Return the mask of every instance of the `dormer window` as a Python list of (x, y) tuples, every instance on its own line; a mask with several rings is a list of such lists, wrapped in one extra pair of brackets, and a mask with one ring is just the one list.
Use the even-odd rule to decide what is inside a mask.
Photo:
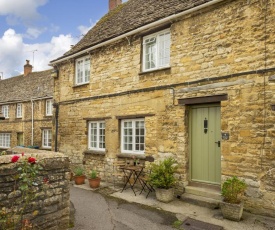
[(89, 83), (90, 77), (90, 56), (86, 56), (81, 58), (80, 58), (76, 60), (75, 67), (75, 84), (78, 85)]
[(169, 29), (156, 33), (152, 34), (143, 38), (143, 71), (148, 71), (155, 70), (167, 67), (171, 66), (170, 65), (170, 31)]

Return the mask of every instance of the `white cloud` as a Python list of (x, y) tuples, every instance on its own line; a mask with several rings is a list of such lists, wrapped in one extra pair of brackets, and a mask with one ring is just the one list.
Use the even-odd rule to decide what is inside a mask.
[(98, 21), (98, 20), (95, 22), (91, 21), (93, 20), (91, 18), (90, 20), (89, 23), (90, 21), (90, 26), (86, 26), (82, 25), (78, 26), (78, 30), (79, 30), (81, 35), (85, 35), (93, 26), (94, 28), (94, 26)]
[(91, 28), (92, 27), (89, 27), (81, 25), (82, 26), (78, 26), (78, 30), (79, 30), (81, 35), (85, 35)]
[(47, 30), (47, 28), (39, 28), (29, 27), (26, 32), (27, 34), (26, 33), (25, 37), (32, 39), (38, 38), (41, 34)]
[(48, 0), (0, 0), (0, 15), (8, 17), (6, 19), (10, 26), (11, 25), (18, 24), (19, 22), (23, 22), (24, 24), (28, 24), (33, 20), (41, 16), (37, 13), (37, 8), (47, 3)]
[(24, 44), (21, 34), (17, 34), (13, 29), (8, 29), (4, 34), (2, 38), (0, 36), (0, 72), (4, 72), (4, 78), (8, 78), (23, 73), (23, 68), (26, 59), (30, 60), (30, 62), (34, 67), (33, 71), (40, 71), (45, 70), (50, 68), (48, 65), (50, 61), (57, 58), (61, 56), (70, 49), (70, 46), (75, 44), (79, 40), (70, 36), (72, 35), (60, 35), (57, 37), (53, 37), (49, 43), (31, 44)]

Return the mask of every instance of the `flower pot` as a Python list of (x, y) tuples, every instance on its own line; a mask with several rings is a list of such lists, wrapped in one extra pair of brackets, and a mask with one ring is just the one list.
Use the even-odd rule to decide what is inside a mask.
[(89, 184), (91, 188), (98, 188), (100, 185), (101, 178), (98, 177), (94, 179), (89, 179)]
[(224, 218), (235, 221), (240, 221), (240, 220), (242, 216), (244, 203), (242, 202), (238, 204), (234, 204), (225, 202), (221, 202), (220, 205), (222, 213)]
[(162, 189), (159, 188), (155, 189), (156, 193), (156, 197), (158, 201), (164, 202), (167, 203), (173, 200), (174, 198), (174, 188), (166, 189)]
[(81, 175), (83, 176), (74, 176), (75, 183), (76, 185), (80, 185), (85, 183), (85, 175)]

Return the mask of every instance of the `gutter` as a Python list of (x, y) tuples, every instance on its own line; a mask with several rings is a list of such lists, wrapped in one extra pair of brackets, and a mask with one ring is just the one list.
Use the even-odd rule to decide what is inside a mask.
[[(0, 104), (1, 105), (15, 104), (18, 103), (30, 102), (34, 99), (30, 98), (32, 99), (25, 100), (21, 100), (7, 101), (1, 101)], [(44, 96), (46, 97), (41, 97), (42, 100), (43, 99), (50, 99), (54, 97), (52, 96)], [(40, 98), (34, 98), (35, 100), (39, 100)]]
[(81, 55), (82, 54), (87, 53), (98, 48), (109, 44), (115, 42), (119, 40), (135, 34), (144, 30), (149, 29), (152, 27), (160, 26), (160, 25), (171, 21), (177, 18), (194, 12), (213, 5), (223, 1), (226, 1), (224, 0), (213, 0), (213, 1), (203, 4), (187, 10), (180, 13), (176, 14), (170, 16), (154, 22), (141, 27), (126, 33), (114, 38), (91, 47), (84, 50), (60, 59), (49, 63), (50, 66), (53, 66), (57, 64), (70, 59)]

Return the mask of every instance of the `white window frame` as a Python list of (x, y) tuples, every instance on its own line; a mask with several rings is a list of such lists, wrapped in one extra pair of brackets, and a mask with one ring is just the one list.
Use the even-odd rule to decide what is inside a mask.
[(90, 79), (90, 56), (87, 56), (83, 57), (76, 59), (75, 64), (75, 85), (80, 85), (84, 84), (89, 83)]
[(9, 118), (9, 105), (2, 105), (2, 113), (5, 118)]
[[(143, 39), (143, 51), (142, 70), (143, 72), (155, 70), (163, 68), (170, 67), (170, 54), (171, 38), (170, 29), (165, 29), (165, 30), (146, 36)], [(154, 57), (156, 59), (154, 65), (156, 66), (152, 67), (147, 67), (146, 64), (150, 58), (151, 61)], [(148, 52), (147, 53), (146, 48), (150, 46), (149, 44), (153, 44), (151, 43), (155, 41), (155, 45), (151, 45), (151, 49), (149, 50), (152, 52)], [(163, 37), (166, 40), (162, 40)]]
[[(145, 154), (145, 139), (146, 135), (145, 124), (145, 120), (144, 118), (140, 118), (138, 119), (125, 119), (121, 120), (121, 152), (124, 153)], [(128, 144), (132, 145), (132, 150), (126, 149), (125, 146), (125, 132), (127, 128), (129, 129), (127, 130), (131, 130), (131, 134), (129, 136), (128, 134), (129, 140), (128, 138), (129, 143)], [(143, 134), (139, 133), (139, 135), (136, 134), (136, 130), (137, 122), (143, 122)], [(143, 142), (138, 143), (141, 145), (143, 145), (143, 150), (137, 150), (136, 145), (136, 139), (138, 136), (141, 137), (143, 137)], [(132, 125), (132, 127), (126, 127), (125, 126), (126, 123), (131, 123)], [(130, 141), (130, 136), (132, 141), (132, 142)]]
[(0, 133), (0, 148), (10, 148), (11, 134), (9, 133)]
[(42, 132), (42, 147), (45, 148), (51, 149), (52, 143), (52, 130), (50, 129), (43, 129)]
[(52, 116), (53, 114), (53, 100), (52, 99), (48, 99), (47, 101), (46, 99), (46, 116)]
[[(105, 151), (106, 146), (105, 137), (105, 121), (101, 121), (103, 120), (99, 121), (89, 121), (88, 124), (88, 149), (91, 150), (101, 151)], [(95, 133), (91, 132), (94, 131)]]
[(22, 118), (22, 103), (17, 103), (16, 108), (16, 117), (18, 118)]

